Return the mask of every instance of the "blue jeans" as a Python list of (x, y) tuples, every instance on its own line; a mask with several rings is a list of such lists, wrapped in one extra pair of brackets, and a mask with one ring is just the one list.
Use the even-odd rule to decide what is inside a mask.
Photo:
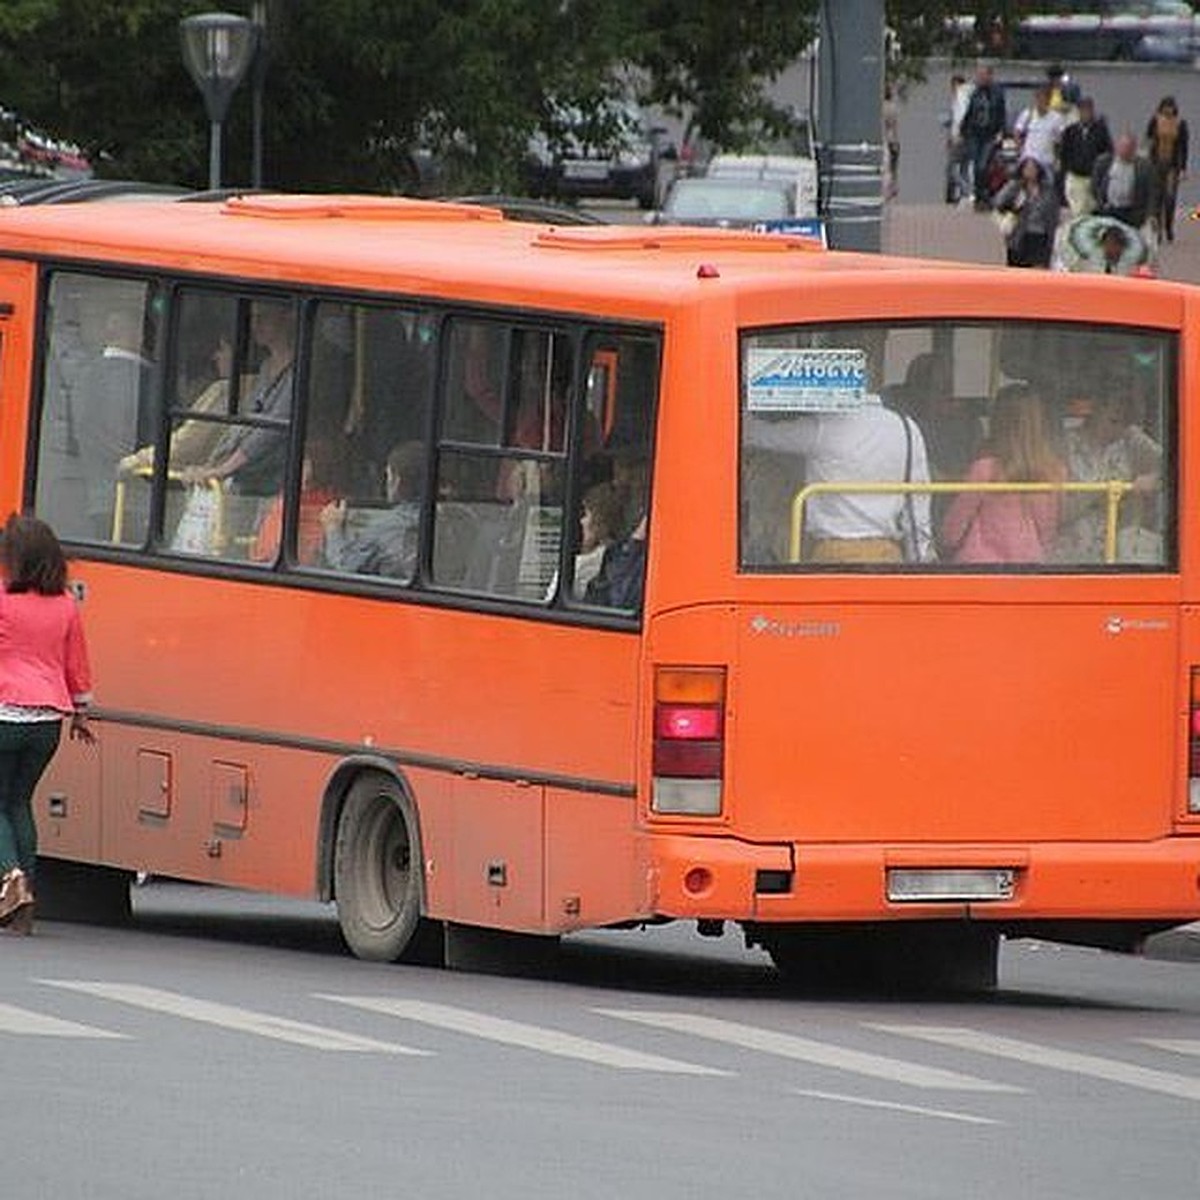
[(36, 860), (37, 837), (32, 808), (32, 795), (37, 784), (53, 756), (60, 740), (62, 724), (61, 719), (29, 722), (0, 721), (0, 875), (18, 866), (32, 879)]

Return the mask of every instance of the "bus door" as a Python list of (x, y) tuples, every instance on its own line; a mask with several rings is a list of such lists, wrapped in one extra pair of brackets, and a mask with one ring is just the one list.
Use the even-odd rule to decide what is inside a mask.
[(22, 507), (29, 402), (31, 394), (32, 333), (36, 276), (33, 266), (15, 261), (0, 262), (0, 477), (3, 481), (4, 494), (1, 498), (5, 513)]

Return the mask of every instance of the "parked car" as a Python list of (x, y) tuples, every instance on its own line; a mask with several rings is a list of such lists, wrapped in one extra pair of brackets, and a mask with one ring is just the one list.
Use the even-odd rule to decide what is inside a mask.
[(576, 107), (554, 107), (549, 127), (531, 138), (524, 166), (525, 186), (532, 197), (571, 200), (588, 197), (634, 199), (642, 208), (651, 209), (660, 201), (678, 160), (678, 151), (664, 127), (650, 124), (644, 113), (633, 104), (610, 100), (587, 113)]
[(710, 226), (724, 228), (752, 228), (771, 222), (783, 221), (795, 215), (795, 185), (775, 180), (747, 180), (743, 178), (714, 177), (711, 173), (702, 177), (680, 177), (672, 183), (662, 207), (648, 218), (653, 224)]
[(787, 190), (792, 208), (788, 216), (807, 218), (817, 215), (819, 186), (817, 164), (815, 158), (795, 155), (765, 153), (761, 154), (716, 155), (710, 160), (706, 176), (711, 179), (736, 180), (747, 184), (770, 183), (783, 185)]

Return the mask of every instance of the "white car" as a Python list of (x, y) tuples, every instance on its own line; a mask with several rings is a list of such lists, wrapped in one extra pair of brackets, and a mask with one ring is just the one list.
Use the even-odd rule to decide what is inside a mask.
[(816, 160), (810, 157), (789, 156), (772, 154), (717, 154), (710, 160), (707, 173), (708, 178), (716, 180), (740, 180), (748, 183), (777, 185), (786, 188), (791, 198), (792, 211), (783, 215), (799, 218), (811, 218), (817, 216), (818, 202), (818, 176)]

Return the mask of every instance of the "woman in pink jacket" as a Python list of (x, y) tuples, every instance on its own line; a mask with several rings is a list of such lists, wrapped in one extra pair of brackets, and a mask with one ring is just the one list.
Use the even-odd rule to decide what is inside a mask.
[(75, 598), (67, 590), (67, 564), (58, 540), (48, 524), (31, 516), (12, 514), (0, 535), (0, 555), (5, 583), (0, 595), (0, 875), (0, 924), (21, 934), (32, 931), (33, 883), (37, 838), (31, 803), (33, 792), (59, 744), (63, 717), (70, 719), (70, 736), (88, 742), (95, 740), (86, 720), (91, 687), (89, 663), (82, 624)]
[[(940, 544), (943, 555), (957, 563), (1041, 563), (1048, 560), (1058, 533), (1062, 506), (1061, 492), (968, 491), (957, 494), (943, 518)], [(1042, 399), (1025, 384), (1013, 384), (1001, 389), (993, 401), (987, 438), (965, 475), (966, 483), (1062, 483), (1067, 477), (1066, 467), (1052, 448)]]

